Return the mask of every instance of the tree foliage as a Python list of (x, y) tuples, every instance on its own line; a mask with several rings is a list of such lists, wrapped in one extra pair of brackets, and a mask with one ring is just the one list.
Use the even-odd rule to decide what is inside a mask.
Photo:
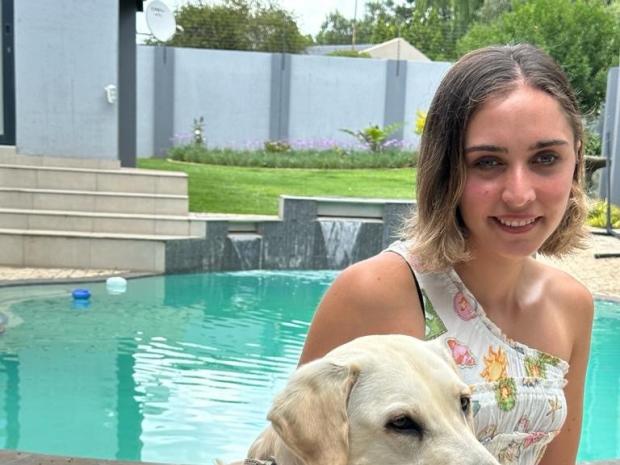
[[(365, 14), (361, 20), (355, 22), (356, 36), (356, 43), (379, 43), (398, 37), (403, 37), (430, 58), (436, 60), (450, 60), (456, 57), (455, 48), (457, 40), (466, 32), (469, 25), (474, 19), (484, 0), (405, 0), (397, 4), (394, 0), (375, 0), (367, 3)], [(338, 12), (333, 12), (326, 18), (316, 39), (318, 44), (351, 44), (354, 21), (345, 18)]]
[(184, 4), (175, 11), (176, 22), (183, 30), (166, 44), (171, 46), (218, 49), (297, 53), (301, 52), (312, 42), (311, 38), (302, 35), (291, 13), (271, 3), (267, 4), (252, 0), (225, 0), (220, 4), (211, 5), (201, 1), (197, 4)]
[(339, 11), (333, 11), (327, 15), (321, 26), (319, 33), (315, 36), (315, 43), (322, 45), (353, 45), (353, 32), (355, 28), (355, 44), (364, 44), (371, 43), (372, 37), (372, 24), (368, 22), (367, 17), (360, 21), (345, 18)]
[(487, 45), (528, 42), (543, 48), (563, 67), (576, 91), (583, 111), (588, 112), (599, 109), (604, 96), (608, 68), (617, 64), (620, 45), (620, 22), (613, 12), (613, 6), (599, 0), (514, 0), (511, 11), (505, 12), (491, 22), (475, 24), (459, 42), (457, 48), (459, 54)]

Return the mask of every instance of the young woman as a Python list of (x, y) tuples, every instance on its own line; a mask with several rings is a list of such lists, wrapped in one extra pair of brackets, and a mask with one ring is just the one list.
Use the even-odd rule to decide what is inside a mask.
[(417, 212), (405, 227), (405, 238), (378, 255), (345, 269), (326, 293), (314, 317), (301, 358), (303, 364), (347, 341), (366, 334), (399, 333), (427, 339), (440, 338), (451, 352), (465, 381), (472, 385), (474, 420), (477, 437), (503, 464), (574, 465), (581, 429), (583, 393), (593, 314), (592, 294), (572, 277), (535, 259), (537, 253), (558, 257), (581, 245), (584, 238), (585, 197), (581, 187), (584, 166), (582, 125), (575, 97), (561, 69), (547, 54), (530, 45), (485, 48), (466, 55), (450, 69), (438, 89), (428, 113), (418, 161)]

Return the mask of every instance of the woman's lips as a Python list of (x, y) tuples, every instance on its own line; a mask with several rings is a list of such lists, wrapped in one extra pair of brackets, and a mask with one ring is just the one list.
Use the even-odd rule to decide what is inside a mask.
[(529, 231), (537, 225), (541, 218), (542, 217), (523, 217), (519, 218), (511, 217), (492, 217), (495, 223), (501, 229), (507, 232), (512, 233), (524, 233)]

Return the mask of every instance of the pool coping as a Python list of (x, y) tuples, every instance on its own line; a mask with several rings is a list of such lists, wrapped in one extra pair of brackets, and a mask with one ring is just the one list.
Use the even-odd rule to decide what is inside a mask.
[(77, 277), (55, 278), (41, 278), (14, 280), (0, 280), (0, 289), (5, 288), (23, 286), (48, 285), (61, 284), (105, 282), (110, 277), (120, 276), (126, 279), (135, 279), (149, 277), (162, 276), (166, 273), (137, 272), (123, 272), (121, 273), (113, 273), (100, 275)]
[(115, 461), (99, 459), (95, 459), (47, 455), (11, 450), (0, 450), (0, 463), (3, 465), (139, 465), (165, 465), (160, 463), (148, 462), (124, 461)]
[[(0, 463), (3, 465), (139, 465), (165, 465), (160, 463), (150, 462), (124, 461), (117, 461), (58, 456), (45, 455), (11, 450), (0, 450)], [(620, 465), (620, 459), (589, 462), (580, 462), (579, 465)]]
[[(115, 276), (120, 276), (128, 280), (160, 276), (169, 276), (169, 274), (163, 273), (135, 272), (120, 273), (107, 275), (90, 276), (70, 278), (72, 277), (62, 278), (49, 278), (14, 280), (0, 280), (0, 289), (7, 288), (25, 286), (29, 286), (65, 284), (95, 283), (104, 282), (109, 278)], [(593, 293), (594, 300), (608, 301), (616, 303), (620, 303), (620, 296), (598, 293)]]

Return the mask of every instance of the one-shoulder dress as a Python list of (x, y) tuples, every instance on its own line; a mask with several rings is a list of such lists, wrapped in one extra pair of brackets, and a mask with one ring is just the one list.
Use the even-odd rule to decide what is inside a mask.
[(472, 387), (475, 433), (478, 439), (498, 460), (502, 465), (535, 465), (540, 461), (547, 446), (558, 433), (567, 416), (567, 407), (563, 389), (566, 383), (565, 377), (568, 370), (568, 362), (510, 339), (487, 317), (483, 309), (452, 268), (439, 272), (426, 272), (418, 270), (405, 242), (399, 241), (389, 246), (386, 251), (397, 253), (408, 263), (418, 283), (424, 303), (427, 339), (440, 338), (448, 347), (464, 381)]

